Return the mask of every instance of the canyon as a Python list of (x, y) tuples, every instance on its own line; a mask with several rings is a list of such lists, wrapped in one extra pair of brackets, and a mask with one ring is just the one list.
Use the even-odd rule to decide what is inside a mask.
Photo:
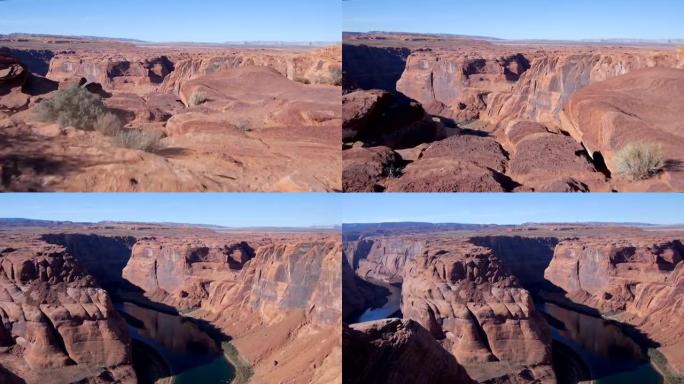
[[(683, 147), (684, 48), (664, 44), (604, 43), (549, 41), (513, 41), (460, 36), (373, 32), (343, 34), (343, 190), (351, 192), (490, 192), (513, 191), (565, 192), (612, 191), (684, 191), (680, 163), (684, 160)], [(632, 178), (622, 171), (619, 152), (634, 143), (656, 145), (662, 156), (657, 173), (642, 178)]]
[[(341, 160), (339, 154), (341, 59), (341, 46), (240, 46), (189, 44), (155, 44), (140, 42), (39, 35), (0, 36), (0, 161), (3, 191), (105, 191), (109, 192), (168, 191), (340, 191)], [(81, 87), (98, 96), (108, 110), (119, 118), (127, 131), (140, 131), (159, 139), (153, 150), (141, 150), (120, 145), (103, 133), (42, 121), (36, 117), (37, 106), (71, 87)]]
[(344, 383), (387, 382), (430, 382), (430, 367), (423, 369), (426, 359), (461, 378), (445, 382), (520, 383), (571, 383), (618, 380), (629, 383), (675, 383), (684, 376), (684, 359), (681, 354), (684, 335), (680, 330), (683, 306), (681, 271), (684, 266), (683, 228), (628, 224), (540, 224), (485, 226), (452, 224), (382, 223), (382, 224), (343, 224), (342, 294), (343, 298), (343, 375)]
[(322, 383), (341, 382), (341, 278), (340, 271), (341, 243), (339, 232), (322, 230), (225, 230), (196, 226), (113, 222), (94, 224), (65, 223), (61, 225), (43, 222), (35, 225), (0, 225), (0, 277), (3, 295), (0, 299), (0, 377), (4, 383), (226, 383)]

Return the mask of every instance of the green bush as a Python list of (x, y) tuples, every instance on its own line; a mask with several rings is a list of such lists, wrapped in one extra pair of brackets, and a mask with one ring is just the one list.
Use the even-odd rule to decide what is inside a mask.
[(84, 130), (93, 130), (98, 119), (108, 113), (107, 109), (99, 96), (94, 94), (83, 88), (76, 86), (57, 91), (55, 96), (38, 104), (35, 110), (36, 115), (41, 121), (55, 122), (59, 123), (61, 127), (72, 127)]
[(634, 180), (640, 180), (649, 178), (655, 175), (662, 169), (664, 162), (663, 150), (661, 145), (652, 143), (630, 143), (616, 153), (614, 160), (617, 172)]
[(654, 348), (648, 348), (648, 355), (652, 364), (655, 366), (658, 371), (663, 377), (665, 384), (684, 384), (684, 377), (677, 374), (672, 370), (665, 356), (658, 350)]
[(244, 384), (248, 383), (253, 375), (253, 369), (249, 363), (242, 358), (236, 348), (229, 342), (222, 342), (222, 348), (225, 356), (228, 360), (235, 368), (235, 377), (233, 381), (234, 384)]
[(202, 91), (196, 91), (194, 92), (193, 92), (188, 101), (189, 105), (192, 106), (197, 106), (202, 104), (208, 101), (209, 100), (206, 94)]
[(343, 77), (343, 73), (341, 68), (335, 68), (331, 73), (330, 82), (332, 85), (341, 86), (342, 84)]
[(111, 113), (106, 113), (106, 114), (99, 116), (95, 122), (94, 126), (94, 130), (99, 132), (107, 136), (115, 136), (122, 130), (123, 126), (121, 121), (115, 114)]
[(120, 146), (126, 148), (146, 151), (151, 152), (160, 148), (160, 144), (161, 136), (158, 134), (138, 129), (127, 129), (119, 132), (115, 137), (115, 142)]

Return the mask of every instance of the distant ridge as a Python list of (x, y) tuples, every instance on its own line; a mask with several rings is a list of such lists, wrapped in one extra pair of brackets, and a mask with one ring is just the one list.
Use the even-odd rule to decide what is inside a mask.
[(576, 43), (606, 45), (624, 45), (641, 46), (656, 45), (677, 46), (684, 45), (684, 38), (658, 39), (611, 38), (581, 39), (509, 39), (487, 36), (440, 33), (389, 32), (385, 31), (354, 32), (345, 31), (342, 38), (366, 37), (398, 36), (422, 38), (445, 39), (462, 39), (481, 40), (489, 42), (507, 44), (569, 44)]
[(183, 223), (169, 222), (149, 222), (127, 221), (110, 221), (108, 220), (96, 222), (53, 221), (49, 220), (18, 218), (0, 218), (0, 228), (5, 227), (55, 227), (78, 226), (126, 225), (155, 225), (165, 227), (188, 227), (208, 229), (219, 231), (269, 231), (279, 232), (296, 231), (316, 231), (341, 229), (339, 225), (329, 226), (304, 226), (300, 227), (292, 226), (267, 226), (237, 227), (206, 224)]
[(275, 47), (322, 47), (341, 43), (338, 41), (231, 41), (219, 42), (165, 41), (149, 41), (137, 39), (109, 37), (82, 35), (61, 35), (41, 34), (19, 33), (12, 33), (8, 34), (0, 34), (0, 39), (35, 39), (37, 38), (50, 39), (95, 41), (127, 43), (141, 45), (179, 45), (227, 47), (240, 46)]

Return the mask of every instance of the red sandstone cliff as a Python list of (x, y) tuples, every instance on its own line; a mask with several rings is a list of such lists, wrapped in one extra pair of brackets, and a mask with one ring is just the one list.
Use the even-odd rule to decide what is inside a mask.
[(251, 243), (228, 243), (221, 241), (195, 241), (164, 239), (142, 239), (134, 246), (131, 258), (123, 273), (123, 277), (143, 290), (146, 296), (184, 310), (190, 315), (210, 321), (230, 336), (242, 355), (255, 365), (254, 381), (268, 383), (286, 381), (296, 383), (340, 382), (341, 378), (339, 363), (340, 358), (341, 274), (340, 268), (341, 244), (335, 237), (313, 236), (309, 238), (274, 241), (265, 239)]
[(136, 383), (136, 377), (131, 365), (131, 353), (130, 338), (124, 321), (114, 309), (108, 293), (97, 285), (94, 280), (63, 247), (46, 243), (40, 240), (12, 239), (2, 238), (10, 247), (0, 248), (0, 282), (2, 289), (0, 300), (0, 363), (11, 377), (20, 378), (28, 383), (70, 383), (81, 380), (88, 383), (102, 382), (123, 383)]
[(482, 381), (502, 376), (514, 383), (518, 375), (530, 376), (539, 382), (554, 382), (555, 378), (551, 365), (549, 326), (536, 311), (530, 295), (487, 248), (478, 247), (466, 242), (447, 241), (440, 244), (433, 244), (427, 252), (407, 264), (402, 287), (402, 312), (404, 317), (415, 320), (422, 325), (449, 351), (463, 364), (474, 379)]
[(684, 356), (682, 352), (684, 344), (684, 333), (675, 319), (681, 319), (684, 314), (684, 308), (681, 293), (684, 288), (683, 271), (684, 248), (680, 239), (669, 239), (662, 237), (643, 237), (618, 240), (601, 238), (568, 240), (562, 242), (556, 247), (553, 258), (545, 273), (547, 279), (567, 292), (566, 296), (574, 302), (592, 307), (619, 320), (633, 325), (660, 344), (660, 348), (671, 366), (681, 374), (684, 370)]

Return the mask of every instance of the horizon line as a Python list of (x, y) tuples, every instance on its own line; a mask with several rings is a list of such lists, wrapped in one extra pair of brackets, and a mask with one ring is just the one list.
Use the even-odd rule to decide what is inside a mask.
[(201, 223), (180, 222), (168, 221), (147, 221), (125, 220), (112, 220), (108, 219), (96, 221), (81, 221), (65, 220), (41, 219), (26, 217), (0, 217), (0, 228), (5, 227), (2, 221), (18, 220), (33, 221), (51, 223), (63, 223), (88, 225), (97, 224), (149, 224), (164, 225), (187, 226), (194, 226), (217, 227), (228, 229), (251, 229), (270, 228), (293, 229), (319, 229), (337, 228), (342, 224), (321, 224), (299, 225), (265, 225), (243, 226), (233, 226), (221, 224)]
[(627, 37), (598, 37), (579, 39), (553, 39), (536, 37), (532, 38), (517, 38), (477, 35), (471, 35), (463, 33), (447, 32), (426, 32), (394, 31), (372, 30), (363, 31), (355, 30), (343, 30), (342, 33), (353, 33), (370, 34), (375, 33), (398, 34), (407, 34), (433, 36), (437, 36), (441, 35), (448, 36), (472, 38), (478, 40), (485, 40), (518, 41), (538, 41), (561, 42), (591, 42), (614, 41), (634, 41), (649, 42), (676, 41), (684, 43), (684, 36), (680, 37), (647, 38)]
[(609, 224), (632, 225), (672, 226), (684, 226), (684, 223), (664, 223), (642, 222), (632, 222), (628, 221), (624, 222), (616, 221), (554, 221), (538, 222), (534, 221), (518, 223), (504, 223), (500, 224), (494, 223), (481, 223), (449, 221), (445, 222), (439, 222), (408, 220), (406, 221), (385, 221), (363, 222), (356, 222), (342, 223), (342, 225), (373, 224), (402, 224), (406, 223), (411, 224), (431, 224), (435, 225), (452, 224), (466, 225), (495, 226), (517, 226), (541, 224)]
[(30, 36), (59, 37), (78, 38), (85, 39), (89, 38), (107, 40), (120, 42), (156, 44), (182, 44), (186, 43), (208, 45), (227, 45), (234, 44), (257, 43), (284, 43), (296, 45), (311, 44), (333, 44), (342, 42), (341, 35), (339, 40), (237, 40), (233, 41), (229, 40), (221, 41), (180, 41), (146, 40), (137, 38), (94, 35), (75, 35), (53, 34), (22, 32), (11, 32), (7, 33), (0, 33), (0, 36), (25, 35)]

